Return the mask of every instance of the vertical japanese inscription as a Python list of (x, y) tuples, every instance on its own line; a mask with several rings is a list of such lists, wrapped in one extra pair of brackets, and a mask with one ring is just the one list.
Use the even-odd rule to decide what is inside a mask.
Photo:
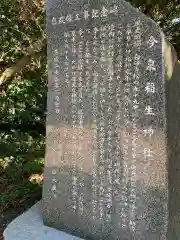
[(76, 144), (77, 136), (76, 132), (77, 116), (78, 110), (77, 106), (78, 102), (78, 95), (77, 90), (78, 82), (77, 69), (76, 54), (76, 43), (77, 45), (76, 39), (77, 35), (76, 31), (72, 31), (71, 34), (72, 44), (71, 48), (72, 56), (72, 64), (71, 62), (72, 68), (71, 87), (71, 109), (72, 129), (72, 133), (73, 131), (72, 140), (73, 144), (72, 145), (73, 150), (72, 151), (72, 208), (74, 212), (76, 212), (78, 208), (78, 183), (77, 170), (76, 161), (77, 155), (76, 148)]
[(124, 107), (124, 124), (123, 145), (123, 161), (122, 159), (123, 164), (122, 189), (122, 208), (121, 215), (122, 213), (121, 227), (125, 229), (129, 227), (130, 218), (129, 217), (129, 213), (128, 184), (130, 180), (129, 170), (131, 155), (130, 157), (131, 151), (131, 141), (130, 137), (131, 125), (130, 117), (131, 101), (131, 88), (132, 66), (131, 48), (132, 40), (132, 32), (130, 24), (127, 24), (127, 26), (125, 34), (125, 41), (126, 43), (125, 48), (124, 79), (125, 82), (124, 87), (124, 101), (123, 99)]
[[(54, 52), (53, 60), (54, 60), (53, 68), (54, 74), (54, 85), (53, 83), (54, 98), (53, 100), (56, 118), (57, 120), (59, 113), (60, 115), (60, 93), (59, 88), (60, 90), (59, 77), (59, 53), (58, 49), (55, 49)], [(52, 174), (51, 189), (52, 194), (53, 198), (56, 198), (57, 196), (57, 179), (56, 162), (56, 156), (53, 160), (53, 164), (52, 162), (53, 168), (51, 174)], [(53, 148), (56, 145), (55, 140), (53, 140)]]
[(106, 192), (106, 209), (107, 207), (106, 214), (106, 219), (107, 221), (111, 221), (112, 215), (112, 206), (113, 186), (113, 171), (112, 173), (113, 166), (113, 162), (114, 158), (113, 153), (113, 145), (112, 141), (114, 132), (113, 131), (113, 123), (114, 125), (113, 119), (113, 115), (114, 111), (113, 107), (114, 103), (114, 96), (113, 98), (114, 90), (114, 52), (115, 54), (114, 46), (115, 40), (114, 42), (115, 36), (115, 26), (116, 25), (112, 24), (108, 26), (107, 25), (108, 33), (107, 54), (108, 65), (107, 70), (107, 82), (108, 96), (107, 117), (107, 164), (106, 162), (107, 168), (107, 182), (108, 186)]
[[(84, 115), (84, 106), (83, 95), (84, 87), (83, 80), (84, 60), (84, 31), (83, 29), (79, 29), (78, 32), (79, 37), (78, 52), (78, 84), (77, 88), (78, 96), (78, 107), (77, 111), (78, 117), (78, 121), (79, 133), (78, 131), (79, 139), (79, 147), (78, 151), (80, 166), (80, 170), (82, 174), (83, 172), (83, 168), (84, 158), (83, 160), (81, 152), (82, 154), (83, 145), (82, 147), (83, 141), (83, 135)], [(82, 178), (80, 178), (78, 182), (79, 186), (79, 206), (78, 211), (79, 209), (79, 214), (83, 215), (84, 201), (84, 195), (82, 190), (84, 185), (84, 182)]]
[(129, 222), (131, 230), (134, 231), (136, 230), (136, 203), (137, 199), (136, 194), (136, 184), (137, 174), (136, 167), (138, 163), (137, 162), (137, 147), (138, 133), (139, 107), (139, 94), (140, 88), (139, 90), (140, 84), (139, 80), (140, 78), (140, 72), (139, 67), (141, 63), (141, 57), (140, 53), (141, 49), (141, 20), (137, 20), (135, 23), (135, 26), (134, 39), (132, 40), (135, 51), (136, 52), (133, 61), (133, 71), (134, 69), (132, 80), (132, 109), (131, 107), (132, 115), (132, 143), (131, 141), (132, 147), (132, 154), (131, 163), (129, 168), (130, 174), (130, 198), (129, 205), (130, 213), (129, 211), (130, 216), (130, 220)]
[(104, 114), (106, 110), (105, 107), (106, 102), (105, 98), (106, 90), (105, 85), (107, 72), (105, 62), (106, 62), (105, 58), (106, 54), (106, 40), (105, 36), (106, 32), (105, 33), (105, 28), (101, 27), (100, 31), (100, 65), (101, 75), (99, 85), (99, 135), (99, 162), (100, 162), (99, 169), (99, 179), (100, 183), (99, 190), (99, 216), (102, 220), (105, 214), (105, 206), (104, 197), (105, 191), (104, 187), (105, 177), (105, 127), (105, 114)]
[(66, 32), (64, 34), (64, 41), (65, 45), (64, 43), (65, 57), (65, 61), (64, 66), (65, 64), (64, 69), (65, 81), (68, 86), (69, 83), (70, 74), (69, 76), (70, 69), (69, 68), (70, 64), (69, 55), (69, 46), (70, 48), (69, 43), (69, 38), (70, 40), (69, 35), (69, 34), (70, 33)]
[[(54, 108), (57, 119), (61, 119), (63, 101), (67, 103), (67, 114), (69, 118), (67, 122), (61, 122), (64, 127), (68, 121), (66, 145), (63, 150), (66, 154), (66, 163), (70, 158), (70, 164), (58, 171), (54, 166), (52, 170), (51, 192), (55, 199), (61, 192), (58, 188), (57, 179), (59, 174), (63, 174), (70, 167), (71, 171), (69, 189), (64, 195), (69, 194), (67, 202), (62, 204), (73, 218), (77, 216), (77, 225), (85, 232), (90, 230), (86, 224), (93, 224), (95, 228), (91, 232), (98, 234), (96, 230), (100, 230), (105, 239), (108, 230), (112, 239), (116, 239), (121, 233), (128, 232), (127, 237), (131, 238), (129, 234), (144, 239), (142, 233), (149, 216), (149, 201), (145, 202), (143, 194), (151, 187), (147, 169), (156, 156), (153, 141), (157, 134), (158, 125), (156, 113), (160, 112), (153, 102), (158, 96), (157, 92), (159, 88), (157, 78), (159, 69), (157, 67), (158, 63), (157, 58), (152, 55), (159, 50), (157, 35), (152, 33), (142, 35), (145, 27), (142, 22), (142, 18), (135, 13), (133, 21), (129, 19), (124, 10), (124, 6), (120, 7), (115, 5), (105, 6), (98, 5), (92, 9), (87, 7), (67, 13), (61, 16), (51, 17), (50, 21), (54, 29), (60, 29), (63, 39), (61, 37), (61, 48), (64, 53), (61, 71), (59, 57), (61, 50), (55, 48), (53, 57), (54, 63)], [(113, 232), (114, 222), (117, 229), (115, 237)], [(142, 199), (141, 207), (137, 202)], [(87, 228), (81, 225), (83, 220)], [(90, 148), (86, 149), (88, 141)], [(146, 227), (151, 229), (151, 223)], [(141, 187), (146, 189), (141, 192)], [(149, 49), (148, 55), (145, 49)], [(61, 102), (61, 96), (65, 98)], [(69, 98), (64, 97), (67, 93)], [(57, 160), (52, 163), (56, 165)], [(90, 231), (87, 236), (91, 235)]]
[(98, 31), (95, 27), (93, 30), (93, 40), (92, 44), (93, 46), (92, 51), (93, 57), (92, 66), (93, 64), (92, 80), (93, 81), (92, 88), (92, 123), (93, 129), (92, 127), (93, 133), (93, 145), (92, 158), (93, 162), (92, 185), (92, 196), (93, 194), (92, 203), (92, 217), (94, 220), (98, 218), (98, 197), (97, 199), (98, 193), (98, 158), (97, 160), (98, 154), (98, 147), (97, 143), (98, 139), (98, 131), (97, 127), (98, 121), (97, 123), (98, 115), (97, 117), (98, 111), (98, 104), (97, 100), (98, 94), (98, 79), (99, 75), (97, 71), (98, 71), (98, 53), (97, 48), (98, 44), (98, 40), (97, 33)]

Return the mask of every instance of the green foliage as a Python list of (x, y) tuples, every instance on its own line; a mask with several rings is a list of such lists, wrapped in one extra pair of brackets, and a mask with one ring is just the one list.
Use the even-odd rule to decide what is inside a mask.
[(0, 95), (0, 117), (2, 126), (6, 126), (12, 129), (13, 127), (21, 125), (25, 127), (30, 130), (33, 125), (35, 129), (38, 126), (42, 128), (45, 123), (46, 97), (47, 88), (46, 85), (46, 60), (44, 56), (40, 58), (40, 67), (35, 69), (32, 72), (31, 70), (27, 72), (21, 76), (16, 76), (16, 80), (11, 84), (6, 92), (6, 96)]
[[(30, 65), (16, 75), (11, 83), (8, 87), (5, 94), (0, 94), (0, 212), (11, 206), (17, 207), (22, 201), (26, 201), (30, 198), (38, 199), (41, 195), (41, 184), (36, 182), (30, 181), (30, 176), (34, 174), (41, 174), (43, 169), (45, 150), (45, 121), (47, 84), (46, 61), (46, 55), (43, 51), (38, 58), (32, 61)], [(43, 8), (38, 7), (30, 14), (22, 9), (23, 5), (20, 6), (21, 1), (9, 0), (0, 0), (0, 28), (1, 32), (0, 43), (0, 74), (4, 66), (8, 67), (17, 62), (22, 56), (26, 55), (26, 48), (30, 46), (33, 42), (42, 37), (42, 30), (44, 23), (44, 12)]]
[(41, 196), (42, 189), (41, 182), (30, 181), (30, 177), (34, 174), (41, 175), (43, 170), (45, 150), (45, 146), (44, 135), (42, 135), (37, 133), (37, 137), (33, 137), (27, 132), (24, 133), (18, 130), (15, 130), (7, 132), (1, 132), (0, 137), (0, 200), (0, 212), (11, 206), (15, 207), (20, 205), (22, 202), (26, 201), (30, 198), (39, 199)]
[(41, 191), (41, 186), (40, 186), (36, 183), (33, 184), (28, 181), (24, 181), (23, 183), (19, 183), (16, 185), (11, 186), (7, 191), (0, 196), (0, 212), (2, 212), (4, 208), (5, 210), (7, 205), (15, 207), (19, 206), (21, 203), (27, 200), (31, 197), (36, 197), (36, 199), (39, 199), (40, 195), (41, 194), (37, 194)]
[(147, 1), (141, 0), (129, 0), (129, 2), (133, 5), (138, 8), (143, 12), (145, 13), (159, 24), (165, 34), (167, 39), (171, 42), (175, 48), (177, 52), (178, 57), (180, 60), (180, 22), (178, 22), (172, 21), (178, 18), (180, 18), (180, 2), (177, 0), (158, 0), (160, 1), (152, 0), (145, 0)]
[[(22, 201), (27, 199), (31, 196), (38, 197), (41, 195), (41, 186), (37, 183), (29, 180), (29, 175), (42, 173), (45, 151), (45, 124), (47, 87), (46, 54), (43, 50), (36, 59), (30, 62), (31, 64), (15, 75), (11, 84), (9, 84), (5, 94), (0, 94), (0, 209), (4, 209), (8, 205), (16, 206)], [(44, 12), (43, 1), (39, 0), (0, 0), (0, 30), (1, 34), (0, 41), (0, 75), (8, 67), (12, 66), (12, 64), (17, 63), (22, 56), (27, 55), (27, 48), (33, 45), (34, 42), (44, 36), (45, 13)], [(158, 1), (154, 0), (131, 0), (130, 2), (157, 22), (163, 30), (168, 38), (175, 47), (180, 59), (180, 23), (174, 23), (172, 20), (180, 17), (180, 7), (177, 0), (162, 0)]]
[(35, 0), (31, 1), (13, 0), (0, 0), (0, 28), (1, 32), (0, 43), (0, 61), (8, 62), (9, 63), (16, 62), (20, 57), (26, 53), (26, 48), (32, 44), (36, 40), (41, 37), (43, 31), (44, 25), (44, 9), (41, 7), (37, 8), (35, 4), (31, 7), (28, 8), (27, 2), (36, 2)]

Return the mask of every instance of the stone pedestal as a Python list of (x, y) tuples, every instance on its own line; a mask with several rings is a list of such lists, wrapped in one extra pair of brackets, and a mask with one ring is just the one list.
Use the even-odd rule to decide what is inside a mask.
[(52, 240), (80, 240), (80, 238), (78, 238), (55, 229), (44, 226), (41, 215), (40, 210), (40, 206), (41, 202), (38, 202), (27, 211), (18, 217), (8, 225), (3, 234), (4, 238), (4, 240)]

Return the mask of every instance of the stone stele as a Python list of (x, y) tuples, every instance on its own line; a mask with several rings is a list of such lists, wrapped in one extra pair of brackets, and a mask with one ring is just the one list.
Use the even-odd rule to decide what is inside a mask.
[(49, 77), (46, 157), (45, 162), (42, 212), (45, 225), (55, 228), (85, 239), (100, 240), (98, 239), (117, 240), (133, 239), (150, 240), (157, 239), (162, 240), (166, 239), (168, 223), (168, 212), (167, 129), (165, 71), (165, 64), (163, 53), (165, 46), (164, 36), (159, 28), (155, 23), (125, 1), (77, 0), (47, 0), (46, 8), (47, 18), (48, 58), (48, 73)]

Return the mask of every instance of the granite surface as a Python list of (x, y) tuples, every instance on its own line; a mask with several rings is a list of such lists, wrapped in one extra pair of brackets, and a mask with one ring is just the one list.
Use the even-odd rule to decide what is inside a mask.
[(5, 230), (3, 234), (4, 238), (4, 240), (33, 240), (31, 239), (38, 240), (83, 240), (81, 239), (68, 234), (46, 226), (44, 226), (40, 210), (41, 202), (38, 202), (26, 212), (25, 212), (17, 218), (10, 223)]
[(123, 1), (83, 1), (47, 0), (48, 71), (49, 78), (48, 85), (47, 143), (44, 176), (43, 201), (43, 221), (47, 225), (86, 239), (111, 239), (166, 240), (168, 209), (167, 160), (166, 103), (163, 52), (164, 40), (161, 32), (154, 22)]

